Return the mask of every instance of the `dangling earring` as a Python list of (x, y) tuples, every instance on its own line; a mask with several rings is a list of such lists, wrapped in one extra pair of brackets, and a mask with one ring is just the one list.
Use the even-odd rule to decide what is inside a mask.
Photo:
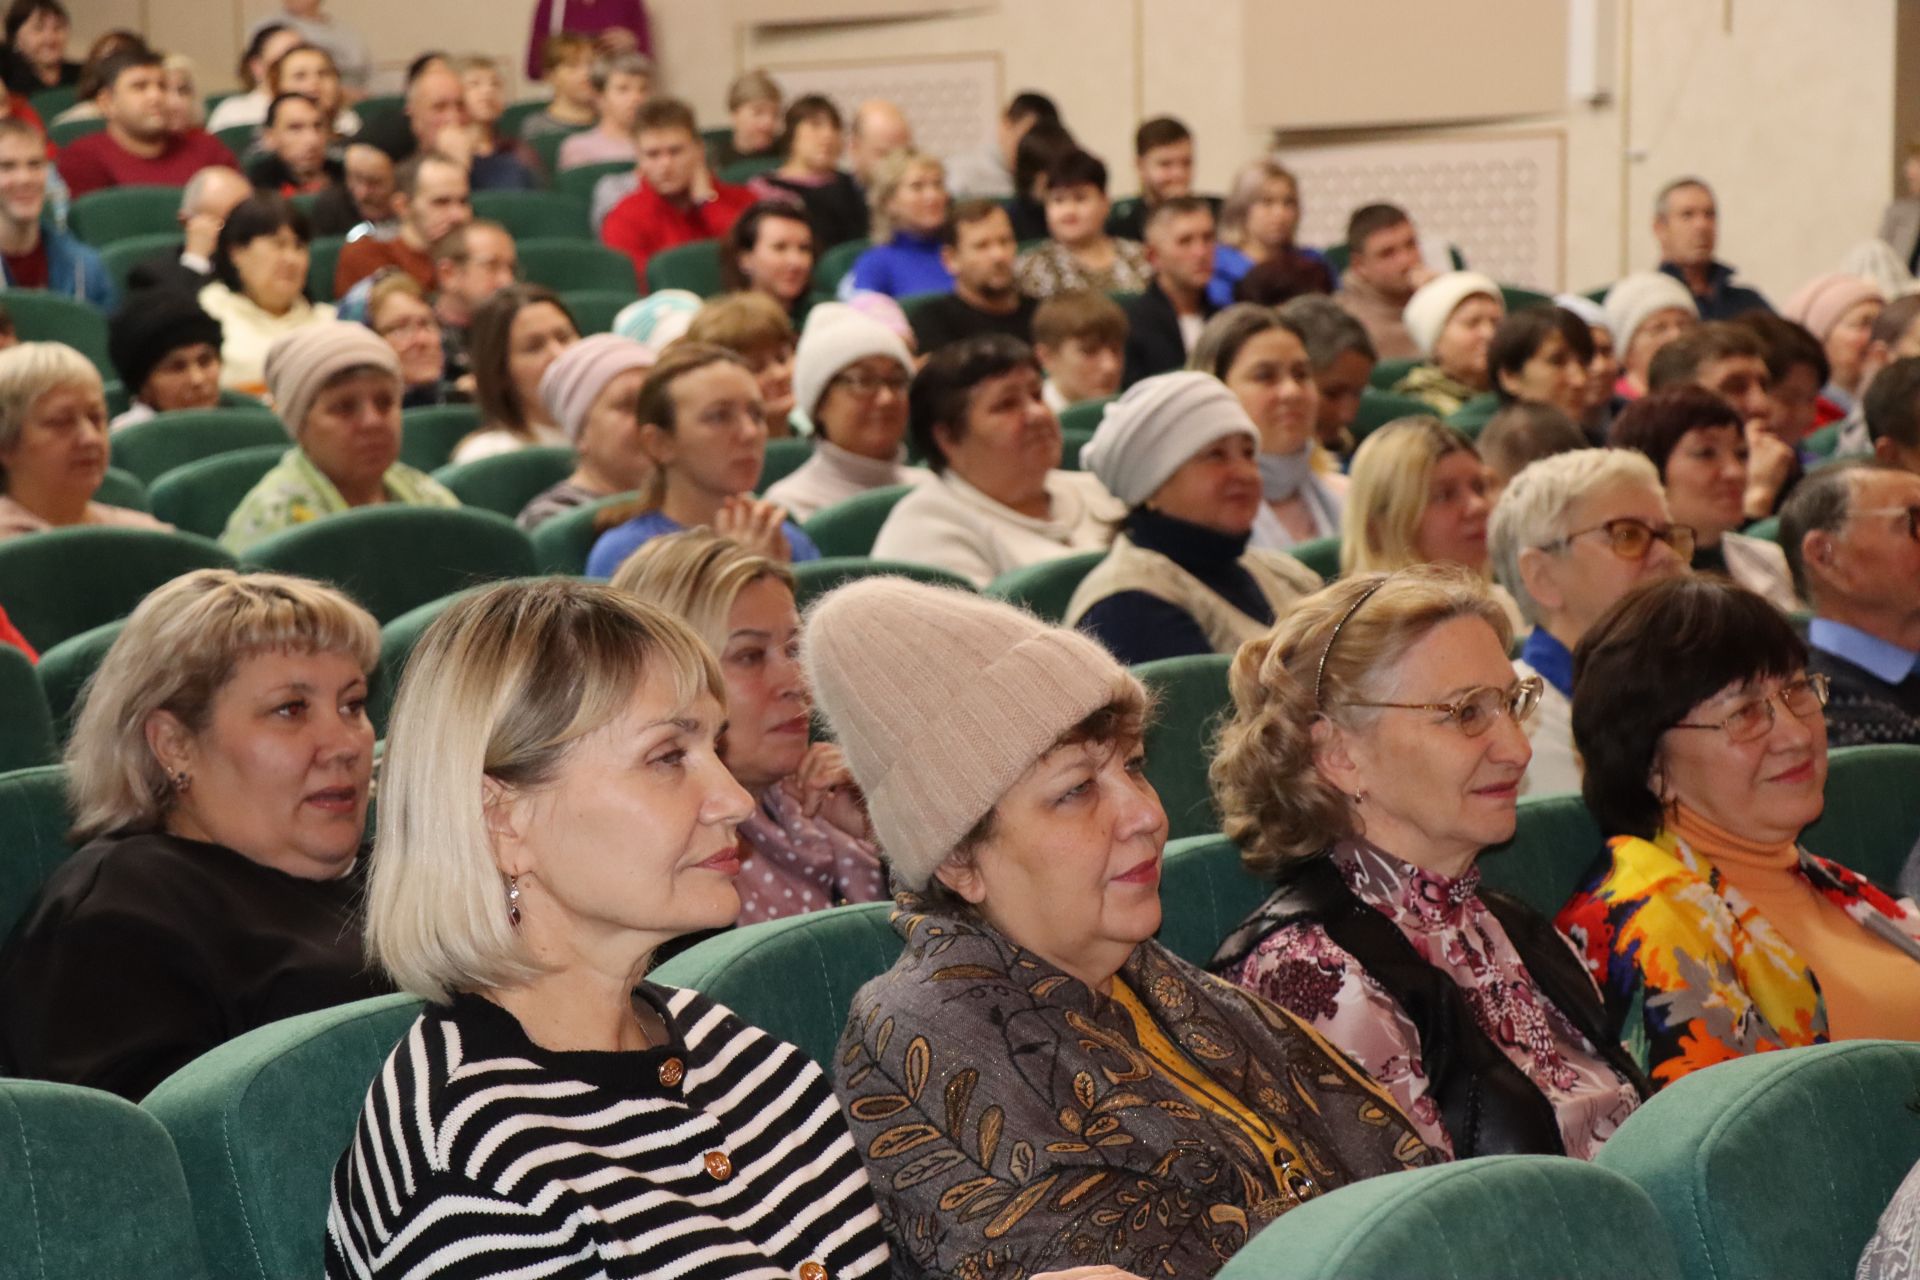
[(183, 770), (170, 774), (170, 781), (176, 795), (184, 795), (191, 787), (191, 776)]
[(1363, 789), (1353, 795), (1351, 798), (1352, 803), (1357, 807), (1365, 803), (1367, 799), (1367, 794)]
[(517, 886), (517, 877), (508, 876), (508, 917), (510, 926), (517, 929), (521, 922), (521, 914), (518, 904), (520, 892)]

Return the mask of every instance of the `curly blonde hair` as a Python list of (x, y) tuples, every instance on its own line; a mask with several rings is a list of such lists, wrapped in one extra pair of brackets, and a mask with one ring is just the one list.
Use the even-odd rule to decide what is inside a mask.
[(1314, 724), (1322, 716), (1346, 728), (1363, 728), (1381, 713), (1352, 703), (1389, 700), (1405, 654), (1432, 629), (1459, 617), (1478, 617), (1493, 628), (1503, 648), (1511, 645), (1512, 625), (1482, 578), (1457, 565), (1425, 564), (1390, 573), (1345, 578), (1302, 600), (1267, 634), (1240, 646), (1228, 676), (1234, 710), (1208, 774), (1226, 835), (1241, 848), (1243, 864), (1251, 874), (1276, 879), (1288, 864), (1363, 833), (1351, 801), (1318, 772)]

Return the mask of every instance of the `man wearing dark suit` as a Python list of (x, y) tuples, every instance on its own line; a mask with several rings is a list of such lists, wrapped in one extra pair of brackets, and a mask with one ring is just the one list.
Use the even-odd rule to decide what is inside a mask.
[(1183, 368), (1202, 327), (1214, 309), (1207, 301), (1206, 290), (1214, 270), (1215, 226), (1212, 210), (1203, 198), (1182, 195), (1162, 202), (1150, 213), (1145, 228), (1147, 255), (1156, 275), (1146, 291), (1129, 304), (1124, 383), (1129, 386), (1142, 378)]
[(183, 241), (160, 254), (137, 263), (129, 273), (128, 286), (131, 292), (157, 288), (194, 294), (212, 280), (212, 258), (223, 222), (234, 207), (254, 192), (251, 183), (238, 170), (223, 166), (210, 166), (197, 171), (184, 187), (177, 217), (183, 232)]

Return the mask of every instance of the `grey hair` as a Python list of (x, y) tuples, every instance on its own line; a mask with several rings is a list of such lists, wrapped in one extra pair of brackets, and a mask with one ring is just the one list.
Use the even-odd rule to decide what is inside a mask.
[(1814, 469), (1795, 487), (1779, 515), (1779, 540), (1788, 562), (1795, 593), (1801, 599), (1815, 604), (1806, 572), (1803, 545), (1806, 534), (1816, 531), (1832, 533), (1843, 525), (1851, 514), (1858, 477), (1883, 468), (1869, 459), (1851, 459)]
[(1304, 295), (1289, 300), (1278, 308), (1280, 316), (1296, 329), (1305, 345), (1310, 363), (1316, 372), (1324, 372), (1342, 355), (1350, 351), (1363, 356), (1371, 363), (1378, 363), (1378, 352), (1363, 325), (1329, 297), (1322, 295)]
[(1525, 619), (1538, 626), (1543, 622), (1540, 606), (1528, 592), (1520, 566), (1521, 554), (1528, 549), (1543, 549), (1569, 536), (1569, 512), (1585, 496), (1617, 482), (1632, 481), (1664, 495), (1658, 473), (1648, 456), (1632, 449), (1590, 448), (1556, 454), (1528, 464), (1506, 485), (1490, 517), (1488, 539), (1491, 565), (1496, 580), (1513, 595)]
[(1677, 191), (1688, 188), (1697, 188), (1706, 192), (1710, 198), (1715, 198), (1711, 186), (1703, 179), (1694, 175), (1684, 175), (1669, 181), (1660, 188), (1655, 199), (1654, 214), (1657, 219), (1667, 217), (1669, 198)]

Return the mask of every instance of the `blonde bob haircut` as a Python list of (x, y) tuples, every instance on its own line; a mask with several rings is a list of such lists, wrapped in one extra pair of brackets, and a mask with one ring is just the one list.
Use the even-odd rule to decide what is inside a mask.
[(145, 727), (154, 713), (169, 712), (193, 735), (206, 729), (215, 699), (242, 661), (264, 653), (344, 654), (370, 674), (379, 657), (379, 626), (367, 611), (337, 590), (296, 576), (203, 569), (187, 573), (154, 590), (136, 608), (85, 688), (65, 759), (76, 841), (105, 834), (158, 830), (173, 803), (174, 791), (164, 769), (149, 747)]
[(498, 988), (531, 978), (537, 971), (508, 920), (504, 878), (495, 863), (485, 810), (486, 781), (518, 793), (553, 784), (572, 746), (619, 717), (643, 682), (652, 682), (680, 709), (707, 695), (726, 705), (715, 659), (685, 622), (605, 585), (560, 577), (506, 582), (457, 603), (428, 628), (406, 669), (395, 704), (381, 777), (377, 839), (368, 892), (367, 952), (404, 990), (441, 1004), (457, 992)]
[(0, 352), (0, 451), (9, 448), (19, 440), (26, 419), (41, 396), (57, 388), (75, 386), (104, 394), (104, 386), (100, 373), (88, 359), (72, 347), (56, 342), (23, 342)]
[[(1459, 565), (1421, 564), (1390, 574), (1369, 574), (1343, 579), (1302, 600), (1268, 633), (1241, 646), (1229, 670), (1232, 716), (1223, 729), (1209, 776), (1225, 834), (1239, 846), (1248, 872), (1274, 880), (1290, 862), (1313, 855), (1363, 833), (1354, 805), (1317, 770), (1313, 727), (1321, 716), (1344, 728), (1365, 729), (1382, 713), (1350, 704), (1396, 699), (1399, 667), (1409, 650), (1433, 629), (1459, 617), (1479, 618), (1493, 629), (1504, 651), (1512, 642), (1511, 622), (1483, 579)], [(1315, 703), (1316, 679), (1320, 680), (1321, 702)]]
[(609, 585), (684, 620), (716, 655), (725, 649), (730, 614), (740, 591), (769, 577), (782, 583), (791, 594), (795, 588), (795, 578), (789, 566), (752, 552), (702, 526), (649, 540), (620, 564)]
[(1524, 552), (1530, 549), (1543, 551), (1569, 536), (1572, 509), (1587, 496), (1617, 486), (1633, 485), (1660, 496), (1665, 507), (1664, 492), (1657, 469), (1647, 456), (1635, 449), (1591, 448), (1561, 453), (1537, 460), (1520, 470), (1503, 490), (1490, 518), (1488, 542), (1494, 578), (1513, 596), (1525, 620), (1537, 626), (1544, 622), (1540, 608), (1527, 589), (1520, 563)]
[(893, 239), (894, 229), (887, 208), (897, 191), (917, 169), (926, 168), (938, 174), (944, 184), (946, 168), (941, 160), (925, 152), (909, 147), (890, 153), (879, 161), (875, 169), (868, 198), (872, 242), (876, 244), (888, 243)]
[(1417, 547), (1418, 529), (1429, 499), (1429, 486), (1433, 469), (1443, 457), (1462, 452), (1479, 457), (1467, 436), (1436, 418), (1424, 415), (1398, 419), (1383, 426), (1364, 439), (1350, 462), (1348, 494), (1341, 527), (1341, 573), (1345, 575), (1395, 571), (1422, 562)]

